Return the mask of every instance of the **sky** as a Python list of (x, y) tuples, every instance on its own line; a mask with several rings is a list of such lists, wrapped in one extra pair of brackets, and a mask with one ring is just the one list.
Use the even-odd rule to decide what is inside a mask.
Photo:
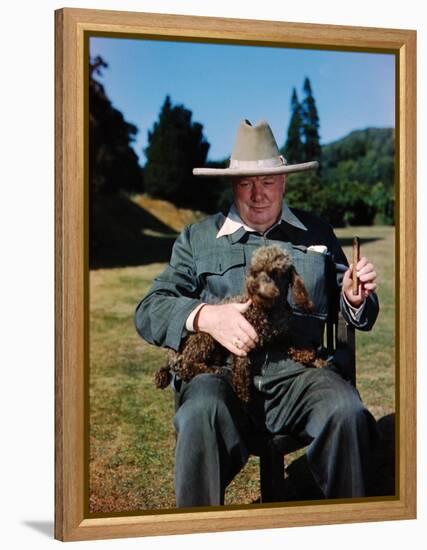
[(343, 137), (353, 130), (369, 127), (395, 127), (395, 57), (391, 54), (348, 52), (220, 44), (210, 44), (118, 38), (90, 37), (90, 58), (100, 55), (109, 65), (98, 79), (105, 87), (106, 92), (114, 107), (123, 113), (125, 120), (137, 126), (139, 131), (133, 147), (143, 165), (145, 161), (144, 149), (147, 145), (147, 134), (157, 119), (166, 95), (170, 95), (172, 104), (182, 104), (193, 113), (192, 121), (203, 124), (203, 132), (210, 145), (208, 160), (221, 160), (230, 156), (240, 119), (249, 119), (253, 124), (263, 119), (269, 122), (280, 148), (285, 143), (290, 117), (290, 102), (292, 90), (295, 86), (300, 102), (303, 98), (303, 84), (306, 76), (310, 80), (320, 120), (320, 138), (323, 145)]

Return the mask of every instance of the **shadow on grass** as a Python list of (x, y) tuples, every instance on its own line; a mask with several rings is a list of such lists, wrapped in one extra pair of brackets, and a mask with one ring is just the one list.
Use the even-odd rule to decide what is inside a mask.
[(172, 246), (177, 236), (173, 230), (147, 211), (127, 198), (120, 196), (98, 196), (91, 202), (89, 218), (89, 269), (110, 268), (143, 265), (155, 262), (167, 262), (170, 258)]

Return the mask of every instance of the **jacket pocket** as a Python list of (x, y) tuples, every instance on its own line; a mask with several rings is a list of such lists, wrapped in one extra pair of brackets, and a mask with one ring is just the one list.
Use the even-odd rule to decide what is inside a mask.
[(205, 301), (212, 302), (218, 301), (226, 297), (234, 296), (242, 293), (244, 285), (245, 271), (245, 258), (243, 248), (225, 252), (214, 250), (209, 251), (207, 254), (196, 259), (196, 268), (197, 276), (200, 280), (201, 286), (204, 289), (202, 293), (201, 299)]

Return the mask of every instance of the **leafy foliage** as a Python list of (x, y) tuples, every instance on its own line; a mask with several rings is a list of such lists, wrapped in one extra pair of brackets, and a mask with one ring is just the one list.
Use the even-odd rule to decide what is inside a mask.
[(325, 213), (331, 221), (335, 218), (339, 225), (356, 224), (370, 224), (375, 223), (394, 224), (394, 130), (385, 128), (369, 128), (354, 131), (344, 138), (323, 147), (322, 154), (322, 179), (327, 207)]

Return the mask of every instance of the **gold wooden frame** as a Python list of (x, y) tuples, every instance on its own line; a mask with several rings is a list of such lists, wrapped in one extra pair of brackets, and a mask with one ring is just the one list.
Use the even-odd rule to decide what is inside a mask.
[[(416, 31), (217, 18), (74, 9), (62, 9), (55, 12), (56, 46), (55, 58), (56, 76), (55, 124), (56, 232), (55, 266), (56, 270), (56, 369), (55, 402), (56, 412), (55, 435), (55, 537), (63, 541), (217, 531), (416, 518), (416, 332), (415, 328), (416, 268)], [(85, 141), (87, 122), (84, 118), (85, 38), (90, 32), (169, 39), (228, 42), (395, 53), (397, 73), (396, 146), (397, 173), (396, 200), (397, 204), (396, 279), (397, 312), (396, 316), (398, 437), (397, 442), (397, 497), (283, 506), (272, 505), (250, 509), (215, 509), (211, 511), (170, 512), (118, 517), (90, 518), (85, 511), (85, 436), (84, 426), (87, 343), (86, 339), (87, 271), (87, 195)]]

